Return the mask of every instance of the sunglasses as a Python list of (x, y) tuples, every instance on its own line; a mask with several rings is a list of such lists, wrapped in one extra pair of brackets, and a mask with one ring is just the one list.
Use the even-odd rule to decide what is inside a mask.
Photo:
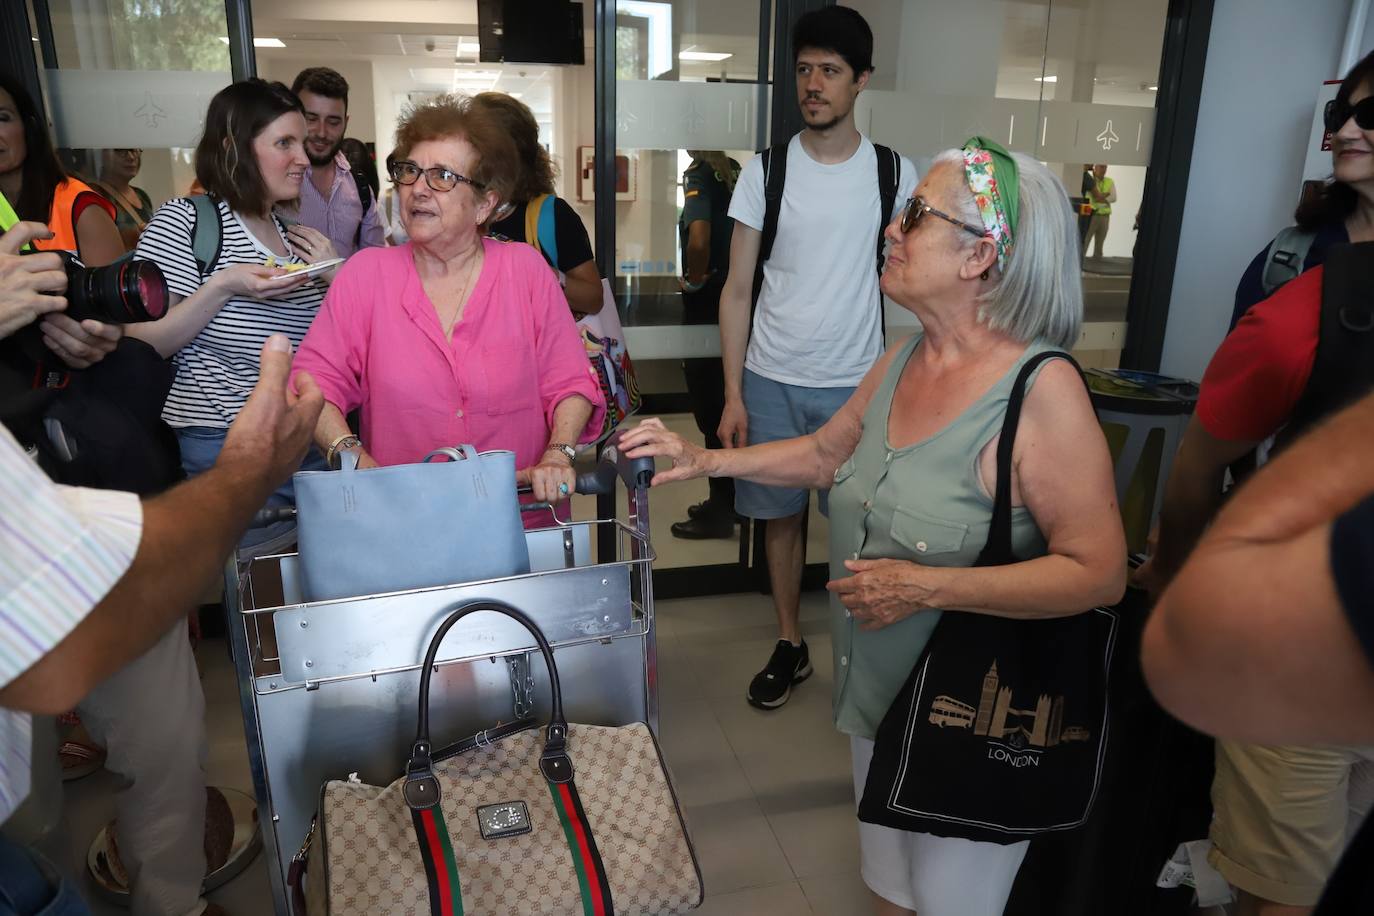
[(1335, 133), (1340, 130), (1349, 119), (1353, 117), (1358, 127), (1363, 130), (1374, 130), (1374, 96), (1370, 96), (1353, 105), (1340, 100), (1332, 100), (1326, 103), (1324, 111), (1324, 125), (1327, 132)]
[(985, 228), (974, 226), (928, 205), (922, 196), (913, 196), (907, 202), (901, 217), (900, 228), (904, 234), (909, 232), (920, 223), (925, 214), (929, 214), (944, 220), (978, 237), (984, 237), (988, 234)]
[(461, 183), (466, 183), (479, 190), (486, 190), (484, 185), (442, 166), (438, 166), (425, 169), (420, 168), (416, 163), (408, 161), (398, 161), (391, 169), (390, 176), (394, 182), (403, 185), (412, 185), (423, 175), (428, 186), (436, 192), (448, 192)]

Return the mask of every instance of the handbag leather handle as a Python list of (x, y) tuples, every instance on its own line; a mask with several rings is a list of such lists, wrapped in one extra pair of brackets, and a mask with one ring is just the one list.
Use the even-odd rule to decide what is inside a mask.
[(456, 461), (480, 458), (479, 454), (472, 445), (459, 445), (439, 448), (430, 452), (422, 459), (420, 463), (428, 463), (436, 457), (447, 457), (452, 461)]
[(441, 624), (429, 644), (421, 672), (416, 739), (406, 769), (406, 784), (402, 790), (408, 805), (414, 809), (432, 808), (439, 803), (439, 787), (432, 771), (432, 748), (429, 725), (429, 705), (431, 678), (442, 641), (453, 626), (465, 617), (481, 611), (500, 613), (518, 622), (534, 637), (547, 666), (552, 695), (551, 719), (545, 729), (545, 744), (539, 764), (542, 773), (551, 783), (566, 783), (572, 779), (573, 773), (571, 762), (566, 752), (567, 723), (564, 714), (560, 682), (552, 649), (537, 624), (524, 613), (505, 603), (492, 600), (483, 600), (467, 604), (450, 613)]

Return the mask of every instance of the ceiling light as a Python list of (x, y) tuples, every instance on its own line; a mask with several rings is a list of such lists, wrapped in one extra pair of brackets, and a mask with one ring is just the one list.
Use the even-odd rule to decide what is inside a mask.
[(725, 60), (732, 57), (732, 53), (709, 52), (703, 51), (681, 51), (678, 56), (681, 60), (690, 61), (717, 62)]
[(1034, 81), (1045, 83), (1057, 83), (1058, 79), (1057, 75), (1049, 75), (1051, 76), (1038, 77), (1034, 78)]
[[(286, 46), (280, 39), (271, 37), (259, 38), (254, 37), (253, 42), (254, 48), (285, 48)], [(219, 40), (226, 44), (229, 44), (229, 38), (224, 36), (220, 36)]]
[(523, 98), (523, 93), (519, 92), (512, 92), (507, 94), (512, 98), (518, 100)]
[(1158, 91), (1158, 85), (1149, 85), (1146, 90), (1151, 92)]

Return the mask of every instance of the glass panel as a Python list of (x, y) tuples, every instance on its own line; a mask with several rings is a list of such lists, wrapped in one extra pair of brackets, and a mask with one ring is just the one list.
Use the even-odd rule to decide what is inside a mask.
[[(50, 30), (57, 59), (43, 61), (45, 91), (54, 122), (56, 140), (67, 167), (88, 183), (102, 182), (132, 203), (141, 189), (155, 207), (166, 199), (188, 192), (193, 181), (192, 150), (203, 129), (204, 115), (210, 98), (231, 79), (224, 3), (220, 0), (104, 0), (94, 3), (77, 0), (48, 0), (46, 23), (37, 19), (39, 30)], [(127, 243), (137, 238), (131, 226), (124, 235)], [(142, 150), (139, 156), (115, 150)], [(128, 163), (137, 171), (128, 177)]]
[[(1085, 365), (1107, 368), (1118, 365), (1126, 330), (1127, 304), (1140, 209), (1149, 161), (1168, 0), (1093, 0), (1077, 5), (1052, 4), (1044, 68), (1042, 116), (1066, 122), (1045, 141), (1037, 154), (1059, 173), (1078, 204), (1096, 183), (1085, 167), (1089, 162), (1103, 167), (1116, 198), (1107, 214), (1080, 218), (1080, 233), (1086, 235), (1084, 266), (1085, 332), (1075, 352)], [(1072, 136), (1066, 126), (1070, 119), (1076, 124)]]
[[(758, 83), (759, 6), (719, 0), (684, 2), (657, 0), (618, 0), (616, 38), (616, 123), (618, 167), (615, 284), (624, 315), (627, 343), (640, 373), (641, 386), (657, 414), (669, 410), (668, 425), (704, 444), (718, 421), (720, 395), (703, 389), (720, 376), (717, 318), (719, 287), (727, 267), (727, 248), (719, 238), (709, 245), (708, 270), (717, 276), (701, 293), (684, 295), (679, 279), (685, 269), (684, 230), (680, 220), (689, 191), (684, 177), (690, 168), (709, 168), (708, 174), (732, 175), (766, 140), (769, 91)], [(656, 490), (652, 520), (660, 567), (675, 567), (738, 562), (739, 542), (729, 506), (716, 515), (717, 525), (697, 524), (687, 532), (725, 535), (698, 539), (670, 536), (669, 525), (688, 521), (688, 507), (708, 500), (709, 486), (703, 481)], [(711, 214), (728, 206), (727, 193), (711, 197)], [(683, 359), (695, 361), (684, 372)]]
[[(1062, 178), (1074, 204), (1092, 212), (1088, 189), (1099, 186), (1090, 169), (1095, 163), (1108, 166), (1101, 189), (1115, 194), (1115, 202), (1097, 204), (1098, 217), (1081, 216), (1080, 239), (1097, 225), (1084, 265), (1086, 324), (1076, 352), (1085, 365), (1116, 366), (1123, 342), (1137, 217), (1151, 148), (1167, 0), (1088, 0), (1076, 4), (972, 0), (954, 5), (937, 0), (910, 0), (902, 4), (857, 0), (847, 3), (868, 17), (875, 34), (875, 61), (897, 60), (886, 72), (880, 67), (857, 105), (860, 129), (909, 156), (924, 171), (933, 155), (980, 133), (1042, 160)], [(888, 303), (889, 340), (905, 335), (916, 324), (912, 315)]]

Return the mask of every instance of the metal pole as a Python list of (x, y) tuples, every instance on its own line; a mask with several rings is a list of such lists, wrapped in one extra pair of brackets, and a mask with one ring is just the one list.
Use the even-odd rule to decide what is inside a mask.
[(257, 76), (250, 4), (250, 0), (225, 0), (225, 6), (232, 79), (236, 82)]
[(596, 190), (594, 205), (597, 262), (602, 276), (615, 281), (615, 181), (616, 113), (615, 28), (616, 15), (615, 0), (596, 0), (594, 52), (595, 80), (595, 112), (594, 183)]

